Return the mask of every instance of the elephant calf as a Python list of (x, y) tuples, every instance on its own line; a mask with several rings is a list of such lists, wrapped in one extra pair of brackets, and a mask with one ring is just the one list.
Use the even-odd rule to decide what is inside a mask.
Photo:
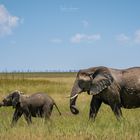
[(15, 113), (14, 111), (12, 122), (12, 127), (15, 124), (22, 115), (23, 114), (28, 124), (32, 123), (31, 117), (44, 117), (45, 119), (45, 120), (50, 118), (52, 112), (53, 106), (54, 104), (57, 109), (60, 115), (61, 115), (61, 113), (58, 108), (56, 104), (52, 98), (50, 97), (45, 93), (36, 93), (29, 96), (21, 94), (21, 92), (16, 90), (4, 98), (2, 102), (1, 101), (0, 106), (13, 106), (15, 109)]

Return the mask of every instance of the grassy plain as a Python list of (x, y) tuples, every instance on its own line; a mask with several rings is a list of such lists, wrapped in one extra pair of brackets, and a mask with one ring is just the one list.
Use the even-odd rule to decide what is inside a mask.
[(51, 119), (47, 124), (44, 124), (44, 120), (40, 118), (33, 118), (33, 124), (29, 126), (26, 123), (23, 117), (18, 121), (17, 125), (13, 128), (10, 127), (13, 111), (14, 111), (12, 107), (5, 107), (0, 108), (0, 140), (49, 140), (73, 140), (77, 139), (82, 140), (140, 140), (140, 109), (133, 109), (129, 110), (123, 109), (123, 115), (125, 119), (121, 122), (117, 122), (115, 117), (110, 108), (106, 105), (102, 104), (101, 109), (100, 109), (95, 122), (89, 121), (88, 118), (89, 107), (91, 96), (89, 96), (85, 93), (81, 94), (78, 98), (77, 103), (78, 108), (79, 106), (80, 114), (78, 115), (72, 115), (69, 109), (69, 99), (65, 97), (70, 94), (73, 83), (75, 79), (76, 73), (8, 73), (10, 74), (4, 73), (0, 73), (0, 100), (2, 100), (4, 96), (15, 89), (23, 91), (26, 94), (31, 94), (38, 91), (47, 92), (56, 102), (62, 113), (60, 117), (57, 111), (54, 107)]

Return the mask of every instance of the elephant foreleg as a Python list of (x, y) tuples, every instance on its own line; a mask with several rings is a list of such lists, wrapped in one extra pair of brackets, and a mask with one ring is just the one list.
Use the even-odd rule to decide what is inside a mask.
[(24, 110), (24, 115), (26, 122), (27, 120), (27, 122), (29, 126), (32, 122), (31, 117), (31, 115), (28, 109), (26, 110)]
[(16, 109), (13, 115), (12, 124), (11, 122), (11, 127), (13, 127), (21, 116), (22, 116), (23, 112), (18, 110), (19, 109)]
[(31, 115), (24, 114), (25, 119), (27, 122), (29, 126), (32, 122), (31, 117)]
[(101, 105), (102, 101), (98, 99), (97, 99), (93, 96), (91, 101), (90, 106), (89, 119), (91, 119), (95, 120), (96, 117), (99, 109)]
[(120, 105), (114, 104), (110, 106), (112, 107), (111, 108), (115, 115), (117, 119), (118, 121), (119, 119), (119, 122), (122, 117), (122, 113)]

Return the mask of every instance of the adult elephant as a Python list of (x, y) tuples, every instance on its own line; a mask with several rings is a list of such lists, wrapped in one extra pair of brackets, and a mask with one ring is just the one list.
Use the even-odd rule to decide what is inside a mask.
[(117, 119), (119, 120), (122, 116), (122, 114), (121, 107), (130, 109), (140, 107), (140, 67), (134, 67), (126, 69), (121, 70), (117, 69), (114, 69), (106, 67), (100, 66), (102, 67), (93, 67), (88, 69), (80, 70), (77, 75), (76, 79), (71, 92), (70, 99), (70, 109), (73, 114), (77, 114), (80, 112), (79, 111), (76, 107), (76, 100), (78, 96), (78, 94), (82, 92), (86, 92), (90, 95), (92, 95), (90, 106), (89, 118), (95, 119), (102, 102), (109, 105), (114, 113)]

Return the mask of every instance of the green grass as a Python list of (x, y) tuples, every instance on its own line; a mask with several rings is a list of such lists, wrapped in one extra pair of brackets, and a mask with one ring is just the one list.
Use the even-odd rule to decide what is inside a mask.
[(62, 113), (62, 116), (60, 116), (54, 106), (53, 112), (51, 117), (51, 121), (48, 121), (47, 124), (44, 124), (44, 120), (40, 118), (33, 118), (33, 124), (29, 126), (27, 124), (23, 117), (18, 121), (17, 125), (13, 128), (10, 127), (13, 111), (14, 111), (12, 107), (5, 107), (0, 108), (0, 140), (7, 140), (12, 139), (17, 140), (21, 139), (22, 140), (44, 140), (48, 139), (53, 140), (59, 139), (61, 140), (65, 139), (72, 140), (76, 139), (85, 140), (92, 140), (90, 139), (97, 140), (140, 140), (140, 109), (132, 109), (130, 110), (122, 109), (124, 118), (121, 122), (117, 122), (115, 117), (109, 106), (102, 104), (101, 109), (100, 109), (95, 122), (89, 121), (88, 118), (89, 106), (91, 97), (84, 93), (79, 96), (77, 101), (77, 105), (80, 111), (80, 114), (76, 116), (70, 113), (69, 106), (69, 99), (64, 97), (69, 96), (74, 81), (75, 79), (76, 73), (24, 73), (24, 77), (22, 73), (13, 73), (11, 74), (0, 74), (0, 101), (6, 95), (10, 92), (16, 89), (23, 91), (26, 94), (31, 94), (38, 91), (47, 92), (56, 102)]

